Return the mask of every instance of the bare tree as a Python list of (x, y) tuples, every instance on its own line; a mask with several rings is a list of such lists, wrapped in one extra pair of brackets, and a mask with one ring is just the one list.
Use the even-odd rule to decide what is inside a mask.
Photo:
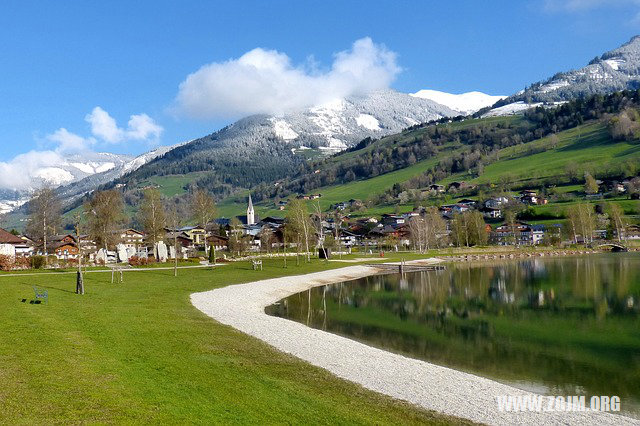
[(618, 241), (623, 241), (625, 238), (625, 234), (626, 224), (624, 216), (624, 212), (620, 205), (613, 203), (608, 203), (607, 210), (612, 227), (615, 229)]
[(163, 239), (165, 233), (164, 229), (166, 220), (166, 214), (163, 197), (159, 190), (152, 188), (144, 191), (142, 203), (138, 215), (138, 221), (142, 226), (144, 231), (148, 238), (150, 238), (155, 248), (158, 241)]
[(204, 246), (206, 255), (208, 255), (207, 237), (206, 226), (216, 216), (216, 208), (214, 198), (207, 192), (200, 189), (196, 189), (191, 196), (191, 207), (193, 219), (199, 222), (199, 225), (202, 226), (205, 231)]
[(173, 235), (174, 259), (174, 277), (177, 277), (178, 263), (178, 230), (181, 225), (181, 217), (178, 211), (176, 204), (173, 203), (166, 207), (167, 216), (166, 219), (167, 223), (171, 226)]
[(302, 200), (294, 199), (288, 203), (288, 208), (287, 217), (291, 232), (298, 235), (300, 240), (305, 244), (306, 256), (307, 262), (310, 262), (310, 245), (312, 241), (313, 233), (313, 224), (310, 219), (306, 204)]
[(37, 241), (42, 241), (43, 253), (45, 257), (48, 255), (48, 245), (49, 237), (55, 234), (60, 225), (61, 217), (61, 204), (54, 191), (49, 187), (44, 187), (35, 193), (29, 204), (30, 215), (27, 227), (27, 231), (32, 238)]
[(97, 245), (106, 249), (119, 241), (119, 236), (117, 232), (124, 222), (126, 217), (124, 210), (124, 203), (122, 195), (119, 191), (115, 190), (99, 191), (94, 194), (90, 201), (85, 204), (84, 209), (87, 216), (89, 233), (95, 240)]

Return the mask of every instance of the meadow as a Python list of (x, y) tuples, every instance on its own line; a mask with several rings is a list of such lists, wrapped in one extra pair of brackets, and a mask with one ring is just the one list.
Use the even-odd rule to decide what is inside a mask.
[[(0, 423), (207, 423), (395, 423), (451, 423), (459, 420), (432, 413), (366, 390), (280, 352), (261, 342), (214, 321), (194, 308), (189, 301), (189, 294), (231, 284), (293, 274), (301, 274), (346, 265), (342, 263), (314, 261), (297, 266), (292, 258), (284, 269), (282, 260), (264, 260), (264, 271), (253, 271), (249, 262), (238, 262), (205, 269), (180, 269), (177, 279), (171, 270), (126, 271), (123, 284), (111, 284), (109, 272), (92, 272), (85, 275), (86, 295), (75, 295), (74, 274), (0, 275), (0, 342)], [(48, 290), (49, 303), (32, 304), (34, 286)]]

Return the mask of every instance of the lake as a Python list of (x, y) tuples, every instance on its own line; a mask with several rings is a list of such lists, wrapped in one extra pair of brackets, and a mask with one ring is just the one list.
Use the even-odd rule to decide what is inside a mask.
[(296, 321), (390, 351), (491, 378), (527, 390), (550, 395), (586, 395), (616, 395), (620, 397), (622, 410), (637, 416), (640, 411), (640, 255), (635, 253), (612, 253), (599, 255), (449, 264), (445, 270), (413, 273), (376, 275), (352, 281), (319, 287), (289, 297), (266, 309), (267, 313)]

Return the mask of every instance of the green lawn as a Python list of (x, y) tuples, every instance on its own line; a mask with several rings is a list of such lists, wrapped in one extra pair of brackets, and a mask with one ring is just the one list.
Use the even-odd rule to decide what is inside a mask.
[[(125, 284), (110, 284), (110, 273), (90, 273), (86, 275), (86, 296), (74, 295), (74, 275), (51, 275), (14, 277), (0, 276), (0, 383), (0, 423), (180, 423), (394, 423), (450, 422), (457, 420), (424, 411), (366, 390), (273, 349), (261, 342), (214, 321), (194, 308), (188, 300), (191, 293), (236, 283), (290, 274), (305, 273), (344, 265), (317, 261), (297, 268), (291, 260), (289, 269), (282, 269), (282, 260), (265, 260), (265, 271), (253, 271), (248, 263), (233, 263), (214, 269), (180, 270), (176, 279), (171, 271), (125, 272)], [(37, 305), (21, 302), (33, 298), (33, 284), (48, 289), (49, 305)]]

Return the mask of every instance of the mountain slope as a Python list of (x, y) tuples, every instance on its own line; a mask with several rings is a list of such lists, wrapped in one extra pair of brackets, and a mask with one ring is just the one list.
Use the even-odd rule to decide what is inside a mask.
[(427, 99), (446, 106), (454, 110), (458, 111), (463, 115), (469, 115), (483, 108), (488, 107), (507, 97), (505, 96), (495, 96), (476, 91), (459, 94), (454, 94), (433, 90), (428, 90), (424, 89), (410, 95), (418, 98)]
[[(269, 185), (254, 188), (252, 192), (259, 215), (281, 215), (275, 208), (275, 202), (299, 193), (322, 193), (319, 203), (322, 208), (354, 198), (370, 202), (370, 212), (393, 211), (396, 204), (411, 205), (425, 201), (426, 187), (432, 183), (447, 184), (453, 181), (463, 181), (479, 185), (482, 192), (489, 193), (507, 188), (548, 187), (580, 184), (586, 171), (600, 179), (624, 179), (637, 175), (637, 165), (640, 161), (640, 147), (637, 136), (626, 140), (612, 137), (609, 114), (617, 114), (627, 108), (640, 108), (640, 93), (626, 92), (571, 102), (554, 109), (542, 109), (519, 116), (472, 119), (416, 127), (367, 144), (360, 144), (358, 148), (309, 165), (303, 173), (293, 176), (277, 188)], [(220, 203), (220, 211), (225, 215), (236, 214), (246, 207), (244, 198), (231, 198)], [(380, 169), (381, 164), (387, 165), (388, 169)]]
[(67, 204), (77, 197), (138, 168), (157, 157), (183, 144), (160, 147), (136, 157), (120, 154), (87, 152), (63, 156), (59, 161), (36, 170), (31, 176), (31, 184), (28, 188), (0, 190), (0, 214), (9, 212), (23, 205), (30, 197), (37, 188), (46, 185), (58, 188), (58, 193)]
[(116, 182), (131, 188), (154, 176), (179, 175), (202, 172), (195, 184), (209, 189), (219, 196), (226, 196), (241, 188), (249, 188), (264, 181), (274, 181), (292, 174), (308, 157), (307, 151), (331, 153), (345, 149), (368, 137), (377, 138), (399, 131), (409, 126), (439, 118), (459, 115), (459, 112), (434, 102), (389, 90), (372, 92), (368, 95), (348, 98), (282, 116), (256, 115), (242, 119), (212, 134), (179, 147), (152, 161)]
[(640, 88), (640, 36), (635, 36), (628, 42), (616, 49), (609, 51), (594, 59), (586, 66), (581, 69), (558, 73), (549, 79), (535, 83), (526, 89), (499, 102), (496, 106), (500, 106), (520, 102), (529, 103), (544, 102), (548, 103), (555, 102), (561, 102), (597, 94), (604, 94), (627, 89), (634, 90)]

